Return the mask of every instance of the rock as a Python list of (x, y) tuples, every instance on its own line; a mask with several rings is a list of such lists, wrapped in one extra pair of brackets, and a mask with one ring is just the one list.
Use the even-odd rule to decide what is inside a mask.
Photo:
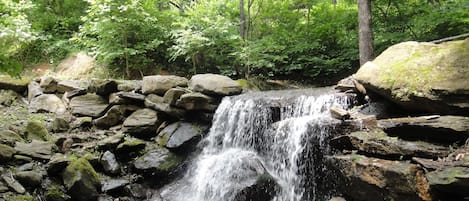
[(65, 155), (58, 153), (57, 153), (53, 155), (50, 160), (47, 164), (47, 171), (49, 175), (57, 175), (62, 172), (62, 170), (66, 168), (70, 162), (70, 159)]
[(70, 123), (71, 130), (72, 129), (89, 128), (92, 126), (92, 118), (90, 117), (79, 117)]
[(404, 42), (390, 47), (382, 53), (374, 60), (363, 65), (355, 75), (355, 78), (368, 89), (377, 93), (391, 100), (406, 109), (413, 110), (444, 114), (469, 114), (469, 79), (469, 68), (466, 67), (469, 62), (469, 39), (464, 40), (448, 42), (437, 44), (422, 42)]
[(339, 187), (343, 193), (354, 200), (374, 201), (379, 200), (431, 200), (429, 192), (429, 187), (422, 170), (416, 165), (400, 161), (393, 161), (362, 156), (362, 155), (351, 154), (349, 155), (337, 155), (327, 158), (333, 163), (332, 167), (341, 174), (340, 179), (345, 179), (339, 182)]
[(111, 93), (109, 96), (109, 104), (111, 105), (115, 105), (130, 104), (130, 102), (129, 101), (118, 96), (117, 93)]
[(106, 151), (102, 156), (100, 162), (105, 172), (109, 174), (118, 174), (120, 171), (120, 165), (118, 161), (116, 160), (116, 156), (112, 153), (110, 151)]
[(0, 89), (11, 90), (21, 94), (27, 90), (27, 87), (31, 80), (26, 78), (20, 79), (15, 79), (8, 76), (2, 75), (0, 75)]
[(9, 187), (6, 185), (8, 184), (6, 184), (2, 181), (0, 181), (0, 193), (4, 193), (9, 191)]
[(187, 110), (202, 110), (214, 112), (216, 110), (217, 106), (218, 105), (212, 104), (216, 101), (213, 98), (198, 92), (192, 92), (194, 93), (189, 93), (181, 95), (180, 99), (176, 102), (176, 106), (183, 108)]
[(12, 90), (6, 90), (0, 89), (0, 109), (2, 105), (3, 106), (7, 106), (7, 107), (11, 106), (11, 105), (19, 100), (21, 100), (21, 95)]
[(107, 137), (99, 141), (97, 144), (99, 148), (99, 149), (103, 150), (104, 149), (109, 149), (117, 147), (118, 144), (124, 140), (125, 135), (121, 133), (117, 133), (117, 134)]
[(47, 201), (67, 201), (71, 199), (71, 197), (65, 193), (65, 189), (63, 189), (63, 187), (58, 184), (48, 184), (47, 186), (47, 190), (44, 195)]
[(31, 102), (32, 99), (37, 97), (43, 94), (43, 92), (38, 82), (33, 81), (28, 84), (28, 102)]
[(141, 109), (136, 111), (129, 116), (123, 123), (123, 129), (125, 132), (135, 136), (146, 138), (150, 138), (156, 135), (156, 130), (162, 122), (161, 119), (156, 111), (147, 108)]
[(331, 197), (333, 198), (329, 199), (329, 201), (347, 201), (342, 197)]
[(32, 99), (29, 105), (29, 112), (32, 113), (49, 112), (58, 114), (62, 114), (66, 112), (66, 108), (62, 100), (59, 98), (54, 94), (43, 94), (39, 96)]
[(140, 151), (142, 151), (146, 146), (145, 142), (141, 140), (134, 138), (128, 137), (124, 139), (124, 142), (120, 143), (117, 147), (115, 152), (118, 159), (123, 160), (127, 160), (134, 157), (138, 155)]
[(0, 145), (0, 161), (9, 161), (16, 152), (17, 151), (13, 148), (7, 145), (1, 144)]
[(22, 172), (18, 172), (15, 174), (15, 178), (24, 186), (31, 187), (35, 187), (40, 186), (42, 179), (43, 175), (40, 173), (36, 171), (20, 171)]
[(44, 123), (36, 120), (33, 120), (28, 122), (25, 131), (25, 135), (26, 139), (31, 140), (39, 140), (46, 141), (50, 139), (50, 136), (48, 131), (46, 128)]
[(122, 91), (126, 92), (137, 91), (141, 89), (141, 86), (142, 84), (140, 80), (123, 80), (118, 83), (118, 91)]
[(275, 180), (272, 176), (267, 173), (266, 173), (257, 177), (255, 183), (249, 186), (245, 187), (239, 192), (237, 194), (235, 197), (235, 201), (271, 201), (274, 196), (276, 195), (278, 186)]
[(58, 133), (56, 132), (61, 132), (69, 130), (70, 128), (69, 122), (64, 118), (62, 117), (55, 117), (52, 123), (52, 131)]
[(164, 103), (164, 98), (154, 94), (149, 94), (145, 99), (144, 103), (146, 107), (153, 109), (157, 111), (162, 112), (166, 114), (171, 117), (178, 119), (183, 119), (186, 114), (186, 112), (182, 109), (173, 107), (169, 104), (168, 103)]
[(144, 95), (132, 92), (116, 92), (118, 93), (113, 93), (109, 95), (109, 103), (113, 105), (120, 105), (124, 104), (133, 105), (143, 105), (145, 98), (145, 96)]
[(171, 106), (175, 106), (178, 99), (184, 94), (189, 93), (188, 90), (181, 88), (173, 88), (171, 89), (170, 89), (165, 93), (163, 99), (164, 97), (163, 102), (166, 103), (170, 104)]
[(198, 74), (191, 77), (189, 84), (189, 88), (196, 92), (200, 92), (209, 95), (223, 96), (240, 94), (243, 91), (239, 83), (226, 76), (213, 74)]
[(176, 168), (182, 163), (182, 158), (170, 152), (164, 148), (156, 148), (150, 150), (142, 156), (136, 159), (133, 163), (134, 168), (138, 171), (147, 174), (152, 175), (156, 175), (162, 177), (168, 176), (171, 173), (176, 170)]
[(432, 116), (410, 117), (379, 120), (378, 122), (378, 126), (384, 129), (385, 132), (392, 136), (397, 136), (406, 139), (419, 139), (438, 142), (439, 143), (446, 143), (451, 144), (455, 142), (464, 142), (469, 136), (469, 117), (453, 116), (442, 116), (434, 115)]
[(334, 138), (331, 143), (332, 145), (335, 142), (345, 140), (347, 144), (349, 143), (353, 148), (366, 153), (374, 155), (383, 156), (390, 158), (410, 157), (414, 156), (428, 158), (436, 159), (440, 157), (446, 157), (450, 152), (450, 148), (443, 146), (421, 141), (408, 141), (393, 137), (388, 136), (385, 132), (379, 129), (375, 129), (368, 131), (362, 131), (352, 132), (351, 134)]
[(187, 86), (188, 81), (186, 78), (172, 75), (156, 75), (152, 76), (147, 76), (143, 77), (142, 88), (143, 95), (144, 94), (151, 94), (164, 95), (166, 91), (170, 89), (178, 86), (183, 87)]
[(111, 127), (119, 124), (120, 123), (128, 116), (132, 113), (140, 109), (138, 106), (130, 105), (113, 105), (106, 113), (106, 114), (101, 117), (94, 120), (93, 124), (99, 128), (105, 129), (109, 129)]
[(85, 89), (74, 89), (76, 90), (67, 91), (65, 92), (63, 98), (64, 96), (67, 100), (68, 99), (67, 103), (71, 101), (69, 100), (72, 99), (74, 97), (83, 95), (87, 94), (87, 90)]
[(469, 196), (469, 192), (467, 190), (469, 187), (469, 167), (449, 167), (444, 169), (431, 172), (427, 173), (426, 178), (427, 178), (432, 191), (434, 191), (439, 197), (450, 200), (462, 200), (466, 197)]
[(331, 116), (334, 118), (342, 120), (345, 120), (350, 118), (350, 116), (349, 112), (345, 110), (340, 107), (336, 106), (332, 106), (330, 109)]
[(44, 160), (48, 160), (51, 158), (52, 152), (53, 147), (54, 149), (54, 144), (51, 142), (46, 142), (34, 140), (33, 139), (31, 143), (25, 143), (17, 142), (15, 148), (18, 154), (27, 156), (38, 159)]
[(86, 94), (86, 90), (89, 86), (89, 82), (88, 81), (72, 80), (62, 80), (64, 81), (59, 81), (57, 84), (57, 92), (62, 93), (74, 91), (84, 91)]
[(88, 201), (97, 200), (98, 196), (98, 189), (100, 186), (100, 181), (98, 175), (95, 171), (91, 165), (86, 159), (82, 158), (77, 158), (79, 159), (72, 160), (70, 164), (66, 168), (63, 173), (63, 182), (65, 185), (73, 200), (82, 201)]
[(104, 80), (94, 79), (92, 80), (91, 81), (87, 91), (92, 92), (93, 92), (97, 94), (98, 95), (105, 97), (109, 96), (109, 94), (119, 91), (117, 89), (117, 82), (113, 80)]
[(46, 77), (42, 77), (39, 84), (41, 88), (42, 88), (45, 93), (55, 93), (57, 90), (57, 83), (58, 83), (56, 79), (52, 77), (48, 76), (44, 76)]
[(202, 138), (203, 132), (205, 129), (201, 126), (185, 122), (176, 122), (164, 128), (158, 135), (157, 140), (158, 144), (167, 148), (171, 150), (181, 151), (189, 149), (190, 147), (194, 145)]
[(127, 186), (130, 182), (126, 179), (110, 179), (102, 182), (101, 191), (105, 193), (113, 195), (114, 194), (118, 194), (122, 192), (123, 191), (125, 186)]
[(2, 175), (2, 177), (1, 177), (3, 180), (11, 189), (20, 194), (24, 194), (26, 191), (24, 187), (16, 180), (10, 175)]
[(16, 142), (23, 142), (24, 140), (21, 136), (14, 132), (10, 130), (3, 130), (1, 131), (0, 132), (0, 143), (5, 145), (14, 146)]
[(132, 197), (137, 198), (138, 198), (142, 199), (147, 198), (147, 190), (143, 185), (139, 184), (132, 184), (125, 186), (125, 188), (124, 189), (126, 193), (127, 194)]
[(99, 96), (95, 94), (88, 94), (80, 96), (79, 96), (72, 98), (70, 102), (70, 106), (72, 110), (72, 114), (79, 116), (88, 116), (96, 118), (102, 116), (105, 112), (105, 111), (108, 106), (107, 101), (100, 96)]

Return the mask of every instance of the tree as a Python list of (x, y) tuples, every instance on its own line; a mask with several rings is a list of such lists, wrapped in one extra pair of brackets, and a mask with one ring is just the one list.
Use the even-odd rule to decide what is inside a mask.
[(373, 37), (372, 27), (371, 6), (371, 0), (357, 0), (358, 4), (358, 8), (359, 30), (359, 51), (360, 65), (362, 65), (368, 61), (374, 60)]

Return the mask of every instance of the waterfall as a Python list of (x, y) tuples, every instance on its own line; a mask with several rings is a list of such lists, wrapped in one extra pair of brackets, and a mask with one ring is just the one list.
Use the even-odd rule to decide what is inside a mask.
[(346, 108), (350, 100), (344, 96), (333, 96), (330, 89), (319, 89), (317, 90), (303, 90), (268, 92), (263, 92), (224, 98), (216, 111), (211, 128), (208, 135), (199, 145), (204, 147), (199, 156), (194, 160), (184, 178), (162, 191), (162, 195), (169, 201), (238, 201), (240, 193), (247, 187), (256, 183), (261, 176), (269, 175), (275, 181), (277, 186), (275, 195), (270, 199), (274, 201), (303, 201), (322, 200), (327, 193), (321, 191), (325, 189), (325, 182), (321, 175), (325, 170), (321, 162), (322, 156), (330, 151), (326, 142), (338, 120), (330, 118), (329, 109), (333, 104)]

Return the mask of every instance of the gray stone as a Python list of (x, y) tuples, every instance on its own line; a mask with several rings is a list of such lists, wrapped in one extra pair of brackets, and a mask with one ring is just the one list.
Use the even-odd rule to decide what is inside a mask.
[(66, 168), (70, 162), (70, 159), (65, 155), (58, 153), (57, 153), (53, 155), (50, 160), (47, 164), (47, 171), (49, 175), (57, 175), (62, 172), (62, 170)]
[(43, 94), (39, 96), (32, 99), (29, 105), (29, 111), (30, 113), (49, 112), (59, 114), (63, 114), (66, 112), (66, 108), (62, 100), (59, 98), (54, 94)]
[(98, 190), (100, 187), (100, 182), (99, 177), (91, 165), (87, 160), (83, 158), (78, 158), (80, 159), (72, 160), (71, 162), (65, 169), (63, 173), (63, 182), (65, 185), (73, 200), (81, 201), (85, 201), (96, 200), (99, 194)]
[(71, 129), (88, 128), (90, 128), (92, 125), (92, 117), (79, 117), (70, 123), (70, 125)]
[(176, 103), (177, 106), (183, 108), (187, 110), (201, 110), (210, 111), (212, 112), (216, 110), (217, 106), (218, 105), (214, 104), (215, 100), (213, 98), (198, 92), (195, 92), (191, 93), (183, 94), (180, 98)]
[(2, 108), (2, 106), (7, 106), (7, 107), (11, 106), (11, 105), (19, 100), (21, 100), (21, 95), (20, 95), (16, 92), (12, 90), (6, 90), (0, 89), (0, 108)]
[(123, 191), (124, 187), (130, 183), (129, 180), (125, 179), (108, 179), (110, 180), (103, 181), (102, 184), (101, 191), (105, 193), (112, 194), (119, 193)]
[(158, 134), (157, 141), (161, 146), (164, 146), (169, 149), (176, 150), (183, 150), (187, 149), (192, 145), (193, 145), (201, 139), (203, 134), (204, 128), (198, 125), (185, 122), (176, 122), (166, 127)]
[(0, 145), (0, 160), (3, 161), (9, 161), (16, 152), (17, 151), (13, 148), (7, 145), (1, 144)]
[(122, 80), (124, 81), (119, 81), (118, 86), (118, 91), (122, 91), (126, 92), (137, 91), (140, 89), (141, 89), (141, 81), (137, 80)]
[(192, 77), (189, 82), (189, 88), (194, 91), (203, 93), (209, 95), (215, 95), (219, 96), (234, 95), (239, 94), (243, 91), (239, 83), (226, 76), (214, 74), (197, 74)]
[(150, 138), (156, 135), (156, 130), (162, 122), (162, 121), (157, 112), (151, 109), (146, 108), (138, 110), (133, 113), (124, 121), (123, 126), (123, 130), (127, 133), (137, 136), (145, 138)]
[(105, 112), (105, 111), (108, 106), (107, 101), (103, 98), (102, 97), (95, 94), (88, 94), (80, 96), (79, 96), (72, 98), (70, 102), (70, 106), (72, 110), (72, 114), (79, 116), (88, 116), (96, 118), (102, 116)]
[(23, 142), (24, 140), (22, 137), (13, 131), (9, 130), (3, 130), (1, 131), (0, 132), (0, 143), (5, 145), (14, 146), (16, 142)]
[(171, 105), (171, 106), (175, 106), (178, 99), (184, 94), (189, 93), (188, 90), (181, 88), (171, 88), (173, 89), (169, 89), (164, 95), (164, 103), (167, 103)]
[(20, 194), (24, 194), (26, 191), (24, 187), (16, 180), (10, 175), (2, 175), (2, 178), (3, 180), (11, 189)]
[(126, 137), (123, 142), (118, 145), (115, 152), (117, 158), (125, 160), (130, 159), (138, 155), (140, 151), (142, 151), (146, 146), (145, 142), (139, 139), (134, 138), (130, 137)]
[(167, 176), (172, 172), (176, 170), (177, 167), (181, 164), (182, 160), (180, 157), (170, 152), (164, 148), (156, 148), (149, 151), (142, 156), (136, 159), (133, 163), (134, 168), (138, 171), (152, 175)]
[(44, 76), (46, 77), (42, 77), (40, 81), (40, 86), (46, 94), (47, 93), (55, 93), (57, 90), (57, 80), (55, 78), (48, 76)]
[(115, 156), (112, 152), (108, 151), (106, 151), (102, 156), (100, 162), (105, 172), (109, 174), (118, 174), (120, 171), (120, 165)]
[(100, 149), (107, 149), (114, 148), (121, 142), (122, 142), (125, 136), (125, 135), (121, 133), (117, 133), (117, 134), (107, 137), (99, 141), (97, 144)]
[(43, 175), (39, 172), (35, 171), (20, 171), (22, 172), (18, 172), (15, 174), (15, 178), (24, 186), (31, 187), (35, 187), (40, 186), (42, 179)]
[(34, 158), (45, 160), (49, 160), (51, 158), (52, 150), (55, 145), (51, 142), (46, 142), (42, 141), (32, 140), (32, 142), (30, 143), (25, 143), (17, 142), (15, 148), (18, 154), (28, 156)]
[(0, 75), (0, 89), (11, 90), (21, 94), (27, 90), (28, 83), (32, 80), (28, 79), (15, 79), (5, 75)]
[(25, 129), (25, 135), (26, 139), (31, 140), (39, 140), (46, 141), (50, 139), (50, 135), (46, 127), (45, 123), (37, 120), (28, 121)]
[(172, 88), (179, 86), (183, 87), (188, 85), (187, 84), (188, 80), (186, 78), (172, 75), (156, 75), (152, 76), (147, 76), (143, 77), (142, 88), (143, 95), (144, 94), (151, 94), (164, 95), (165, 92)]
[(28, 102), (31, 102), (32, 99), (39, 96), (43, 94), (43, 92), (38, 82), (33, 81), (28, 84)]
[(89, 85), (89, 82), (87, 81), (75, 80), (62, 80), (57, 83), (57, 92), (62, 93), (74, 91), (83, 91), (85, 92)]
[(132, 113), (140, 109), (140, 107), (132, 105), (113, 105), (106, 113), (106, 114), (101, 117), (94, 120), (93, 124), (99, 128), (108, 129), (113, 126), (117, 125), (120, 123), (128, 116)]
[(426, 176), (431, 188), (434, 191), (444, 198), (452, 198), (455, 200), (463, 200), (463, 198), (469, 196), (469, 192), (467, 190), (469, 187), (469, 167), (450, 167), (445, 169), (429, 172)]
[(162, 112), (170, 116), (178, 119), (182, 119), (187, 114), (184, 110), (179, 108), (173, 107), (169, 104), (164, 102), (163, 98), (157, 95), (151, 94), (149, 94), (145, 99), (144, 103), (146, 107)]
[(70, 127), (69, 122), (63, 117), (55, 117), (52, 123), (52, 131), (55, 132), (60, 132), (67, 131)]
[(88, 89), (89, 92), (94, 92), (98, 95), (100, 95), (104, 97), (106, 97), (110, 94), (118, 91), (117, 88), (117, 82), (113, 80), (106, 80), (92, 79), (90, 85)]

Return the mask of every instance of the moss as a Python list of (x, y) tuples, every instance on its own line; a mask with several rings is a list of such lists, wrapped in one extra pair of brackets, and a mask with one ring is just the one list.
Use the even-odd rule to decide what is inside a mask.
[(76, 181), (80, 179), (85, 177), (89, 180), (91, 185), (99, 184), (99, 176), (94, 169), (90, 163), (84, 158), (73, 159), (71, 158), (72, 159), (70, 163), (66, 168), (63, 175), (63, 178), (65, 186), (70, 189), (74, 184)]
[(236, 80), (239, 85), (243, 88), (248, 88), (249, 85), (247, 80), (245, 79), (240, 79)]
[(44, 123), (40, 121), (34, 120), (31, 121), (29, 121), (26, 127), (26, 132), (25, 130), (26, 138), (29, 140), (33, 140), (33, 139), (46, 141), (51, 139), (49, 133), (46, 128)]
[(177, 155), (170, 152), (163, 163), (162, 164), (158, 166), (159, 170), (165, 172), (169, 172), (176, 169), (182, 161), (183, 159), (182, 157)]
[(34, 201), (38, 200), (34, 197), (30, 195), (18, 195), (14, 196), (8, 196), (4, 199), (7, 201)]
[(65, 194), (64, 190), (59, 187), (60, 186), (54, 185), (49, 187), (45, 193), (45, 197), (47, 201), (65, 201), (70, 199), (70, 196), (66, 195), (68, 194)]
[(32, 81), (31, 78), (27, 77), (23, 77), (19, 79), (15, 78), (5, 75), (0, 75), (0, 80), (5, 83), (9, 83), (15, 85), (27, 85)]

